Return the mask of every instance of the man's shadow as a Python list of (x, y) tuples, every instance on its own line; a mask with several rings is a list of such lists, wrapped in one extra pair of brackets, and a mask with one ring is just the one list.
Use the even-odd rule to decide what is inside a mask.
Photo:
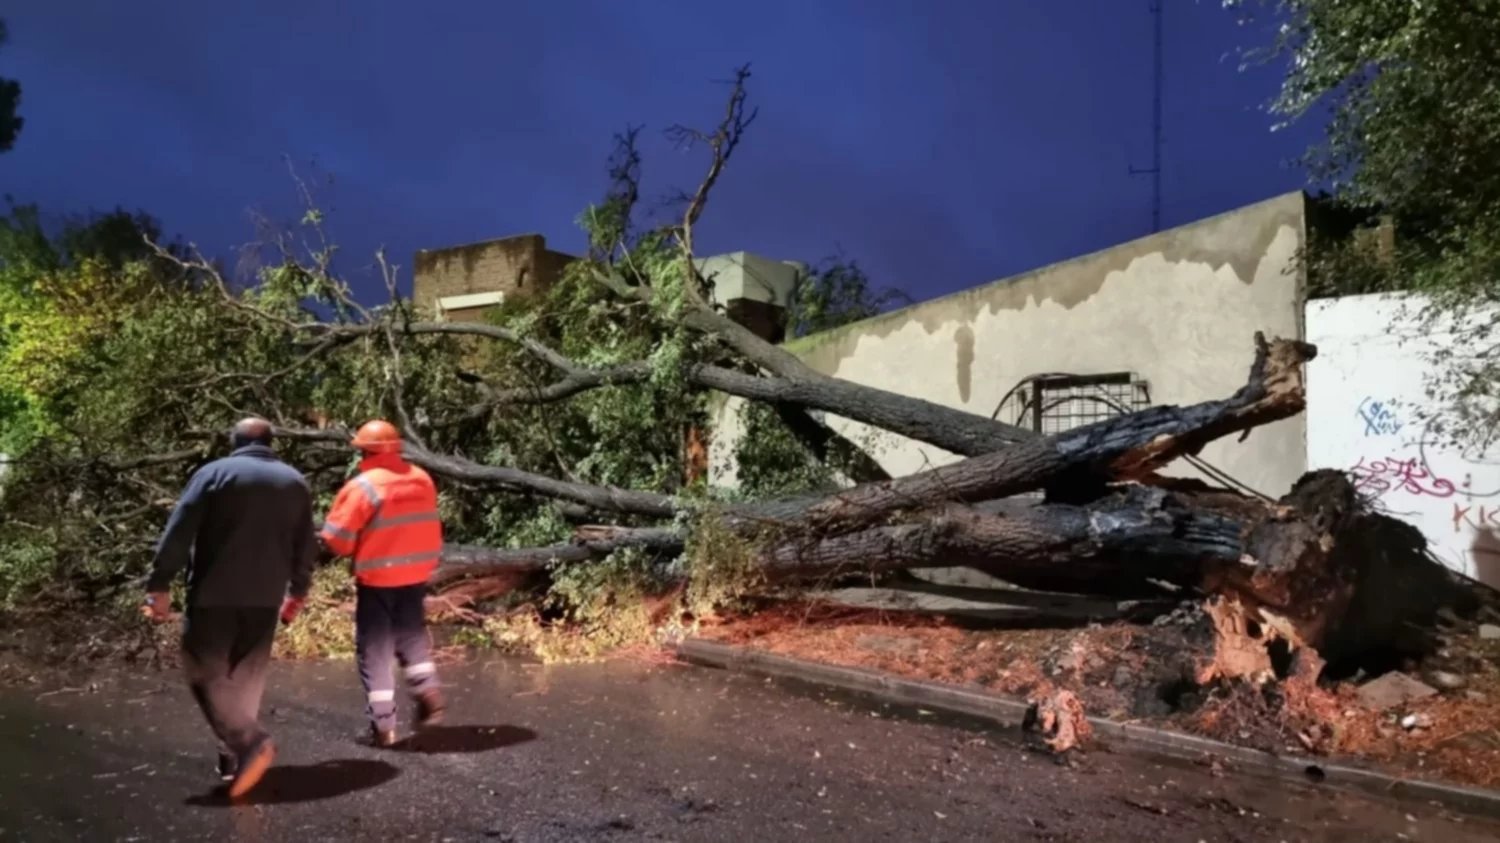
[(396, 778), (401, 771), (387, 762), (365, 759), (340, 759), (310, 765), (292, 766), (272, 766), (251, 792), (234, 801), (227, 796), (227, 787), (222, 786), (209, 793), (189, 798), (185, 804), (197, 807), (226, 807), (244, 805), (265, 805), (307, 802), (329, 799), (382, 785)]
[[(383, 785), (397, 777), (401, 770), (387, 762), (367, 759), (340, 759), (309, 765), (272, 767), (251, 792), (237, 800), (230, 800), (225, 786), (187, 800), (188, 805), (199, 807), (219, 807), (284, 804), (327, 800)], [(455, 754), (488, 752), (534, 740), (538, 733), (522, 727), (501, 725), (497, 726), (433, 726), (396, 743), (392, 751), (422, 754)]]
[(456, 754), (489, 752), (534, 740), (537, 736), (537, 732), (521, 727), (504, 725), (494, 726), (432, 726), (422, 730), (399, 742), (392, 748), (396, 751), (423, 754)]

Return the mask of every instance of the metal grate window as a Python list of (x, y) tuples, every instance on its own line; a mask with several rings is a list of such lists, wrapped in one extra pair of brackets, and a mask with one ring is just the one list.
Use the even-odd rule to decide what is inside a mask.
[(993, 417), (1048, 435), (1142, 409), (1150, 406), (1149, 384), (1130, 373), (1112, 373), (1097, 375), (1050, 374), (1034, 376), (1024, 380), (1005, 397)]

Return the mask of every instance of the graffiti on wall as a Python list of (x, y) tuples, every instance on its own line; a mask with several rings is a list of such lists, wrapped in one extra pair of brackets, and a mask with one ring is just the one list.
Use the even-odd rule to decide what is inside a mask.
[[(1356, 406), (1354, 413), (1361, 436), (1392, 440), (1381, 453), (1362, 456), (1348, 470), (1358, 491), (1370, 497), (1379, 498), (1393, 492), (1421, 497), (1448, 498), (1459, 492), (1460, 486), (1435, 471), (1428, 462), (1426, 452), (1428, 430), (1414, 442), (1397, 436), (1404, 429), (1409, 429), (1396, 401), (1367, 395)], [(1396, 456), (1397, 451), (1409, 451), (1414, 444), (1418, 453), (1411, 456)], [(1466, 477), (1462, 487), (1467, 490), (1470, 480)]]
[(1377, 399), (1372, 396), (1366, 396), (1357, 407), (1356, 415), (1362, 421), (1364, 436), (1388, 436), (1397, 434), (1404, 426), (1391, 401)]
[(1433, 554), (1453, 569), (1500, 587), (1500, 451), (1481, 443), (1459, 442), (1446, 426), (1447, 400), (1430, 378), (1441, 355), (1466, 353), (1452, 346), (1449, 332), (1433, 329), (1393, 338), (1392, 330), (1410, 301), (1400, 296), (1371, 295), (1322, 300), (1307, 307), (1307, 340), (1317, 346), (1320, 354), (1308, 365), (1308, 468), (1343, 470), (1372, 505), (1421, 529)]
[(1417, 456), (1405, 459), (1390, 457), (1372, 459), (1363, 457), (1349, 470), (1357, 490), (1367, 495), (1378, 497), (1394, 491), (1413, 495), (1446, 498), (1453, 496), (1457, 490), (1453, 481), (1435, 475)]
[(1466, 505), (1455, 502), (1453, 506), (1452, 522), (1454, 533), (1460, 533), (1465, 530), (1478, 531), (1500, 529), (1500, 506), (1478, 505), (1477, 507), (1471, 503)]

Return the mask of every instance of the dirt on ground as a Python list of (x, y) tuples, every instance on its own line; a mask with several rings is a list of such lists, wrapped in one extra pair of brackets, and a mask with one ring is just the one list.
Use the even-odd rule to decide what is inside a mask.
[[(1271, 752), (1324, 755), (1368, 762), (1399, 774), (1488, 787), (1500, 787), (1500, 641), (1473, 634), (1443, 650), (1445, 671), (1407, 665), (1410, 676), (1356, 677), (1336, 682), (1318, 681), (1319, 662), (1281, 665), (1283, 677), (1259, 684), (1240, 680), (1199, 686), (1192, 681), (1197, 664), (1183, 658), (1185, 628), (1169, 616), (1149, 625), (1122, 622), (1069, 629), (968, 629), (936, 616), (791, 602), (745, 616), (721, 619), (702, 630), (700, 637), (818, 662), (870, 669), (915, 679), (976, 686), (1025, 700), (1064, 689), (1076, 695), (1090, 715), (1128, 722), (1144, 722)], [(1427, 696), (1376, 694), (1393, 679), (1403, 680)]]

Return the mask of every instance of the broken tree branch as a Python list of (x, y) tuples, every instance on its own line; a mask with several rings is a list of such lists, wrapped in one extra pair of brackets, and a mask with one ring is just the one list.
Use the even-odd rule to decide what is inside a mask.
[(1230, 398), (1181, 407), (1160, 406), (1090, 424), (999, 451), (886, 482), (856, 486), (809, 507), (768, 504), (756, 510), (760, 517), (798, 523), (816, 534), (847, 532), (875, 523), (900, 510), (918, 508), (940, 501), (971, 502), (1011, 496), (1040, 488), (1055, 478), (1086, 476), (1122, 480), (1135, 479), (1184, 454), (1196, 454), (1208, 441), (1300, 412), (1304, 404), (1302, 365), (1316, 353), (1312, 345), (1281, 339), (1268, 344), (1262, 335), (1256, 334), (1256, 357), (1247, 383)]

